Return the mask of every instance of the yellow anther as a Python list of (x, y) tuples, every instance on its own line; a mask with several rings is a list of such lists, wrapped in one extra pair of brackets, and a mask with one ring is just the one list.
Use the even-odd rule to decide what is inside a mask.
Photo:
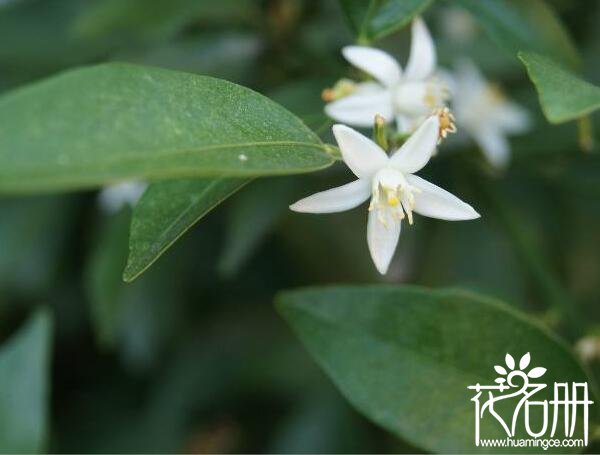
[(450, 133), (454, 133), (457, 131), (456, 127), (454, 123), (454, 116), (447, 107), (435, 110), (433, 114), (438, 116), (439, 120), (439, 124), (438, 143)]

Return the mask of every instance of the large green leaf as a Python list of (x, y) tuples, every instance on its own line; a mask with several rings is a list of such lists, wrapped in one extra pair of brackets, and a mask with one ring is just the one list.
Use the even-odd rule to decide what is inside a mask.
[(248, 89), (222, 80), (156, 68), (122, 64), (106, 64), (67, 72), (0, 97), (0, 192), (45, 191), (95, 186), (126, 179), (157, 179), (214, 175), (247, 176), (291, 174), (312, 171), (326, 167), (332, 163), (318, 137), (293, 115), (272, 101)]
[(206, 179), (186, 179), (156, 183), (148, 188), (134, 209), (129, 245), (130, 251), (128, 261), (123, 276), (126, 281), (132, 281), (144, 271), (153, 263), (180, 237), (201, 218), (221, 202), (247, 183), (249, 179), (204, 178)]
[(521, 50), (530, 50), (543, 53), (552, 57), (572, 67), (577, 67), (581, 61), (571, 38), (555, 13), (543, 0), (485, 0), (456, 0), (454, 3), (468, 10), (496, 44), (514, 56)]
[(3, 345), (0, 351), (0, 453), (30, 453), (42, 451), (47, 438), (48, 424), (47, 420), (49, 399), (48, 383), (52, 325), (49, 313), (43, 309), (32, 317), (16, 334)]
[(520, 52), (519, 57), (526, 67), (529, 76), (536, 88), (542, 109), (547, 119), (553, 123), (560, 123), (578, 118), (588, 114), (600, 108), (600, 88), (580, 78), (550, 59), (532, 52)]
[[(278, 307), (317, 362), (354, 406), (376, 423), (408, 441), (428, 450), (454, 453), (484, 451), (490, 448), (475, 447), (473, 390), (466, 389), (472, 384), (493, 385), (496, 377), (493, 366), (504, 364), (505, 354), (510, 353), (518, 360), (529, 351), (531, 358), (531, 367), (546, 367), (547, 371), (540, 381), (551, 386), (534, 396), (536, 400), (550, 397), (554, 382), (589, 381), (585, 373), (565, 346), (543, 328), (519, 313), (493, 300), (463, 291), (453, 290), (430, 290), (414, 287), (372, 286), (317, 288), (283, 293), (278, 299)], [(500, 424), (488, 414), (481, 421), (481, 438), (503, 438), (507, 436)], [(541, 415), (531, 415), (531, 429), (539, 429)], [(578, 419), (579, 424), (574, 437), (581, 437), (582, 421)], [(507, 410), (497, 405), (496, 409), (502, 417)], [(521, 427), (517, 427), (517, 437), (522, 436)], [(591, 419), (596, 420), (596, 413), (591, 411)]]
[(367, 42), (381, 38), (403, 27), (417, 15), (424, 11), (432, 2), (432, 0), (347, 0), (340, 0), (342, 8), (355, 32), (358, 36), (360, 41)]

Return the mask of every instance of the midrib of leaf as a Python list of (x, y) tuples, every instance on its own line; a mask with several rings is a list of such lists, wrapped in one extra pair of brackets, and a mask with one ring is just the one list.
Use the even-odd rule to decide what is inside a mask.
[[(333, 146), (308, 142), (290, 141), (276, 141), (274, 142), (253, 142), (230, 144), (220, 144), (192, 150), (173, 150), (156, 153), (146, 160), (150, 162), (162, 160), (167, 158), (178, 157), (216, 150), (235, 149), (242, 150), (249, 147), (281, 147), (294, 146), (310, 148), (322, 151), (331, 159), (331, 164), (337, 159), (332, 153)], [(134, 174), (127, 175), (126, 180), (143, 180), (147, 179), (164, 180), (168, 178), (204, 177), (208, 176), (249, 177), (254, 175), (253, 170), (235, 169), (214, 165), (210, 165), (210, 171), (203, 173), (202, 168), (186, 166), (179, 167), (172, 167), (167, 171), (163, 171), (159, 178), (155, 170), (141, 169)], [(28, 172), (27, 178), (51, 179), (53, 186), (57, 184), (68, 184), (72, 186), (85, 186), (89, 187), (100, 186), (123, 181), (124, 177), (120, 176), (98, 183), (96, 175), (81, 177), (65, 176), (57, 177), (55, 171), (48, 171), (44, 168), (35, 168), (22, 168), (17, 172)], [(140, 161), (144, 158), (141, 153), (122, 155), (115, 159), (92, 163), (97, 167), (106, 167)], [(26, 190), (32, 185), (28, 183), (18, 184), (25, 177), (11, 178), (0, 173), (0, 177), (10, 182), (9, 186), (11, 190), (22, 187)], [(88, 170), (89, 163), (80, 163), (75, 166), (66, 166), (68, 172), (75, 173)], [(269, 171), (269, 175), (287, 175), (289, 171), (284, 169)], [(316, 169), (296, 170), (295, 173), (311, 172)], [(0, 181), (0, 194), (4, 186)], [(37, 183), (44, 184), (45, 180)]]
[[(128, 274), (128, 271), (131, 267), (129, 260), (123, 274), (124, 281), (128, 282), (132, 282), (158, 260), (162, 255), (167, 250), (180, 238), (187, 232), (201, 219), (209, 212), (223, 201), (236, 192), (251, 181), (249, 178), (248, 181), (244, 183), (223, 195), (206, 208), (195, 220), (186, 227), (170, 241), (157, 251), (152, 260), (134, 274)], [(157, 239), (162, 239), (192, 210), (194, 205), (204, 196), (224, 179), (218, 179), (211, 183), (192, 201), (188, 205), (166, 228), (162, 230)]]
[[(252, 147), (274, 147), (297, 146), (318, 149), (329, 155), (327, 145), (309, 142), (289, 141), (275, 141), (273, 142), (254, 142), (227, 144), (216, 144), (191, 150), (187, 149), (185, 150), (173, 149), (151, 154), (150, 159), (158, 159), (182, 156), (188, 154), (193, 154), (218, 150), (223, 149), (234, 149)], [(106, 166), (140, 160), (144, 156), (139, 152), (119, 155), (116, 159), (99, 162), (94, 161), (94, 165)], [(29, 168), (21, 168), (26, 170)]]

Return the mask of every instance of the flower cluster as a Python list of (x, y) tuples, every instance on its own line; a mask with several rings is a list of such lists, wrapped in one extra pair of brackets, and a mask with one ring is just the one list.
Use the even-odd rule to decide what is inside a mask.
[[(347, 61), (370, 76), (372, 80), (357, 83), (343, 78), (332, 88), (324, 90), (325, 112), (341, 124), (333, 125), (333, 132), (345, 163), (358, 179), (351, 183), (306, 197), (289, 207), (296, 212), (319, 213), (337, 212), (355, 208), (370, 198), (367, 232), (369, 251), (377, 269), (382, 274), (386, 274), (397, 245), (403, 219), (413, 224), (413, 214), (448, 220), (468, 220), (478, 218), (479, 214), (469, 205), (448, 192), (416, 175), (428, 162), (436, 150), (436, 146), (450, 133), (456, 132), (455, 117), (447, 108), (451, 100), (457, 121), (480, 147), (491, 164), (500, 167), (508, 162), (509, 150), (506, 134), (522, 132), (529, 128), (528, 114), (519, 106), (506, 99), (496, 87), (486, 82), (473, 64), (467, 61), (460, 62), (455, 73), (436, 69), (436, 49), (429, 32), (421, 17), (412, 22), (412, 38), (409, 58), (404, 70), (393, 57), (381, 50), (363, 46), (347, 46), (341, 51)], [(399, 136), (407, 140), (388, 155), (383, 142), (376, 143), (348, 126), (371, 127), (376, 117), (383, 118), (386, 124), (395, 124)]]

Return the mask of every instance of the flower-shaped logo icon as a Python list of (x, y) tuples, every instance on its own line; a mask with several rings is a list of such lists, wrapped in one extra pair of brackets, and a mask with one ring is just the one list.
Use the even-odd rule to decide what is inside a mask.
[(495, 370), (500, 376), (494, 380), (498, 384), (502, 385), (506, 383), (508, 377), (509, 381), (508, 389), (513, 384), (510, 384), (510, 378), (517, 375), (522, 377), (525, 376), (532, 379), (538, 378), (544, 375), (547, 370), (543, 367), (535, 367), (531, 369), (525, 374), (525, 370), (529, 367), (531, 360), (530, 353), (527, 353), (520, 358), (518, 369), (515, 369), (515, 359), (508, 352), (505, 357), (505, 361), (506, 367), (499, 365), (494, 366)]

